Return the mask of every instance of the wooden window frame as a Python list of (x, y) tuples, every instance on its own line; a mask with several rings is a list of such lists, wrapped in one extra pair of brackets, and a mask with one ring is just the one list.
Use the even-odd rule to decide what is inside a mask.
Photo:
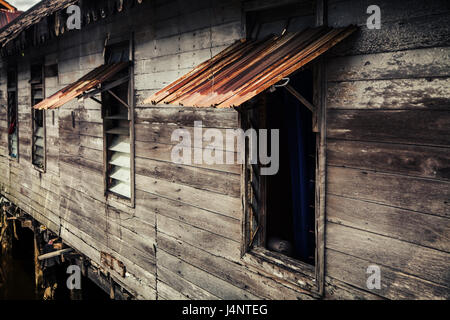
[(134, 92), (135, 88), (134, 81), (134, 32), (131, 36), (121, 37), (114, 39), (108, 39), (108, 42), (105, 46), (105, 51), (108, 46), (115, 45), (125, 42), (129, 42), (129, 51), (130, 65), (128, 71), (129, 71), (128, 90), (128, 103), (129, 107), (128, 114), (128, 119), (130, 122), (130, 179), (131, 194), (129, 198), (122, 197), (108, 190), (109, 185), (108, 182), (108, 170), (107, 166), (108, 158), (108, 149), (105, 123), (104, 118), (104, 110), (102, 104), (103, 145), (103, 165), (104, 187), (104, 192), (106, 200), (109, 205), (115, 206), (116, 202), (131, 208), (135, 208), (135, 119), (134, 115), (135, 107), (135, 97)]
[[(14, 161), (19, 162), (19, 153), (20, 155), (19, 148), (19, 114), (18, 91), (18, 67), (16, 63), (14, 63), (7, 66), (7, 97), (6, 95), (7, 103), (7, 117), (8, 131), (11, 119), (11, 115), (9, 111), (9, 91), (10, 89), (14, 89), (15, 94), (16, 108), (16, 124), (17, 146), (17, 153), (16, 157), (12, 157), (11, 154), (11, 148), (9, 136), (10, 136), (8, 132), (8, 156), (10, 160)], [(9, 83), (8, 74), (10, 73), (11, 69), (13, 69), (15, 73), (16, 79), (15, 87), (13, 88), (9, 87)]]
[(40, 64), (42, 68), (41, 72), (42, 74), (42, 95), (45, 100), (45, 73), (44, 71), (45, 65), (44, 61), (37, 63), (30, 63), (30, 94), (31, 116), (31, 162), (34, 169), (42, 173), (46, 173), (46, 166), (47, 158), (46, 153), (47, 149), (46, 128), (46, 110), (42, 110), (43, 115), (43, 144), (44, 142), (43, 151), (43, 167), (41, 168), (34, 163), (34, 131), (35, 127), (34, 120), (34, 114), (35, 110), (32, 108), (34, 107), (33, 102), (33, 84), (31, 84), (31, 70), (32, 66)]
[[(241, 168), (241, 195), (243, 210), (241, 252), (241, 260), (251, 269), (283, 283), (296, 290), (308, 293), (318, 298), (322, 297), (324, 293), (325, 273), (325, 231), (326, 179), (326, 82), (325, 60), (323, 57), (319, 57), (313, 65), (313, 83), (314, 81), (313, 104), (316, 108), (312, 118), (313, 128), (317, 133), (316, 137), (315, 212), (315, 265), (310, 265), (304, 262), (296, 260), (280, 253), (270, 251), (263, 247), (250, 248), (248, 209), (250, 202), (247, 195), (248, 183), (247, 164), (243, 164)], [(316, 26), (327, 25), (326, 0), (316, 0)], [(239, 122), (241, 128), (245, 128), (246, 122), (241, 112), (239, 112)], [(246, 23), (244, 14), (242, 33), (246, 34)], [(251, 8), (243, 8), (245, 12)], [(261, 186), (264, 193), (265, 186)]]
[[(249, 198), (249, 176), (247, 163), (242, 165), (241, 180), (241, 194), (243, 206), (244, 218), (242, 222), (242, 235), (241, 258), (250, 268), (283, 282), (298, 290), (306, 291), (319, 297), (323, 295), (324, 277), (324, 233), (326, 160), (325, 147), (325, 133), (326, 135), (324, 104), (324, 61), (319, 61), (313, 66), (314, 76), (314, 103), (316, 110), (312, 117), (313, 127), (317, 128), (316, 138), (315, 209), (315, 265), (311, 265), (280, 253), (271, 251), (265, 248), (265, 209), (264, 200), (260, 202), (261, 206), (258, 210), (258, 232), (254, 239), (250, 239), (250, 220), (249, 207), (253, 200)], [(265, 192), (266, 188), (264, 176), (259, 176), (259, 187), (261, 198), (265, 200)], [(247, 124), (241, 111), (238, 116), (241, 127), (245, 130)], [(251, 247), (254, 242), (258, 243), (255, 247)]]

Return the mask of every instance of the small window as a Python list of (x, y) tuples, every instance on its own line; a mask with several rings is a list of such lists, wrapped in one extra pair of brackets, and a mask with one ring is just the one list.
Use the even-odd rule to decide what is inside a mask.
[(9, 157), (17, 159), (19, 150), (18, 145), (18, 94), (17, 89), (18, 85), (17, 83), (18, 79), (17, 74), (17, 66), (15, 65), (8, 68), (7, 75), (7, 104), (8, 110), (7, 114), (8, 120), (8, 147)]
[[(46, 157), (46, 139), (45, 116), (45, 110), (36, 110), (32, 108), (32, 162), (35, 167), (36, 168), (41, 171), (45, 171)], [(44, 73), (43, 64), (36, 64), (31, 66), (31, 77), (30, 81), (31, 87), (31, 103), (32, 107), (42, 101), (45, 95), (44, 84)]]
[[(273, 175), (261, 175), (261, 166), (257, 164), (247, 165), (247, 190), (249, 233), (249, 251), (253, 247), (261, 247), (271, 251), (311, 265), (315, 265), (315, 185), (316, 163), (316, 134), (313, 130), (313, 113), (303, 105), (286, 88), (280, 87), (274, 91), (265, 93), (257, 101), (255, 107), (246, 112), (247, 121), (247, 128), (279, 130), (279, 171)], [(312, 101), (313, 93), (312, 89), (313, 80), (311, 71), (307, 69), (290, 77), (289, 85), (306, 99)]]
[[(134, 197), (134, 151), (133, 138), (134, 134), (133, 107), (133, 91), (131, 77), (133, 71), (131, 66), (117, 74), (107, 82), (103, 83), (102, 88), (111, 87), (102, 92), (102, 108), (104, 124), (105, 154), (105, 181), (106, 193), (131, 201)], [(105, 63), (110, 64), (130, 61), (130, 48), (129, 41), (115, 45), (106, 47)]]

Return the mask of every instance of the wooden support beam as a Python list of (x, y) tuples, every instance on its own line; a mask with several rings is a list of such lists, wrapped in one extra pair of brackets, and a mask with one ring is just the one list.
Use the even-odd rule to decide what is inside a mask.
[(108, 84), (104, 85), (102, 85), (102, 87), (83, 94), (82, 98), (85, 99), (91, 98), (97, 94), (111, 89), (120, 85), (130, 80), (128, 75), (124, 77), (123, 77)]
[(71, 248), (66, 248), (64, 249), (63, 249), (52, 252), (38, 256), (38, 260), (41, 261), (47, 259), (48, 259), (62, 255), (66, 253), (72, 252), (74, 250)]
[(314, 113), (316, 109), (310, 102), (306, 99), (297, 91), (290, 85), (289, 84), (285, 86), (284, 87), (295, 97), (305, 106), (312, 112)]
[(131, 107), (126, 103), (119, 97), (113, 92), (111, 90), (107, 90), (108, 94), (109, 93), (115, 98), (122, 104), (129, 109)]
[(100, 104), (101, 104), (103, 103), (99, 100), (93, 97), (91, 97), (89, 98), (96, 102)]

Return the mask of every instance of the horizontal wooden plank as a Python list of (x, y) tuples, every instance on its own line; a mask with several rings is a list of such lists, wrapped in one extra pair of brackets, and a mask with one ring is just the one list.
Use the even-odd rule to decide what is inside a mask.
[(155, 198), (146, 207), (147, 209), (160, 215), (163, 215), (198, 228), (208, 231), (221, 236), (238, 242), (241, 238), (241, 225), (240, 220), (235, 219), (222, 215), (213, 213), (181, 202), (159, 197)]
[[(447, 36), (449, 32), (450, 24), (450, 16), (447, 12), (431, 16), (422, 16), (397, 22), (383, 22), (383, 16), (381, 29), (370, 30), (365, 25), (353, 34), (330, 50), (331, 55), (347, 56), (348, 55), (358, 55), (383, 52), (394, 52), (402, 50), (409, 50), (419, 48), (442, 47), (448, 47), (450, 44), (450, 40)], [(351, 23), (349, 20), (343, 19), (337, 24), (346, 25)], [(365, 14), (367, 6), (364, 11), (361, 11), (360, 18), (365, 17), (366, 19), (370, 16)]]
[(287, 287), (276, 281), (249, 270), (243, 265), (236, 263), (224, 258), (198, 248), (186, 242), (162, 233), (158, 233), (158, 247), (172, 255), (211, 274), (240, 288), (246, 290), (254, 295), (269, 299), (282, 299), (287, 300), (306, 299), (307, 297), (302, 293)]
[(326, 229), (326, 248), (332, 249), (368, 261), (369, 264), (381, 265), (386, 266), (401, 272), (448, 287), (450, 274), (448, 272), (448, 266), (450, 262), (450, 254), (410, 243), (367, 232), (333, 223), (328, 223)]
[(149, 106), (144, 108), (136, 108), (135, 111), (136, 123), (169, 123), (187, 126), (194, 126), (194, 121), (202, 121), (202, 125), (205, 127), (220, 128), (235, 128), (239, 127), (238, 120), (238, 113), (234, 110), (230, 110), (210, 108), (175, 107), (173, 106), (163, 106), (151, 107)]
[(450, 192), (449, 183), (441, 181), (389, 174), (329, 166), (327, 172), (327, 193), (357, 199), (369, 201), (405, 209), (447, 217), (450, 216), (449, 206)]
[(135, 173), (142, 175), (173, 182), (193, 187), (223, 194), (235, 197), (240, 197), (240, 180), (239, 176), (234, 174), (216, 171), (200, 168), (152, 160), (136, 157), (135, 161), (136, 169)]
[(177, 239), (188, 243), (201, 249), (209, 252), (215, 255), (223, 257), (232, 261), (238, 261), (240, 258), (240, 243), (223, 237), (214, 233), (204, 230), (165, 216), (163, 215), (157, 215), (158, 224), (158, 233), (161, 232), (171, 236)]
[[(172, 157), (172, 153), (174, 146), (169, 144), (152, 143), (146, 142), (136, 141), (136, 156), (138, 157), (155, 160), (169, 162), (174, 164)], [(199, 150), (204, 155), (209, 155), (213, 152), (218, 152), (219, 149), (212, 151), (212, 149), (207, 150), (207, 146), (206, 145), (201, 149), (188, 148), (191, 153), (190, 161), (186, 165), (208, 169), (232, 173), (236, 174), (240, 174), (241, 170), (241, 165), (237, 164), (226, 164), (227, 157), (233, 157), (237, 160), (237, 154), (232, 150), (231, 152), (223, 151), (219, 151), (223, 154), (220, 161), (223, 163), (208, 164), (204, 163), (198, 164), (194, 162), (194, 150)]]
[(412, 78), (445, 77), (450, 76), (450, 47), (440, 47), (436, 48), (427, 48), (394, 52), (338, 57), (327, 59), (327, 81), (340, 82), (340, 81), (373, 80), (403, 79)]
[(257, 297), (239, 288), (232, 285), (228, 282), (216, 277), (169, 254), (162, 250), (159, 250), (157, 255), (158, 263), (158, 267), (166, 268), (179, 276), (212, 294), (216, 297), (227, 300), (251, 300), (258, 299)]
[(158, 280), (165, 283), (174, 290), (180, 293), (185, 296), (189, 299), (194, 300), (218, 300), (218, 298), (212, 294), (192, 283), (186, 280), (181, 276), (171, 271), (163, 266), (158, 265)]
[[(380, 7), (382, 23), (391, 22), (402, 22), (414, 18), (422, 17), (432, 19), (434, 15), (437, 15), (449, 12), (450, 8), (448, 2), (444, 0), (431, 0), (427, 1), (415, 0), (399, 0), (395, 1), (385, 0), (378, 0), (376, 4)], [(332, 27), (345, 26), (351, 24), (355, 24), (363, 27), (366, 26), (367, 19), (370, 15), (366, 14), (367, 8), (370, 4), (364, 0), (330, 0), (328, 3), (328, 22)]]
[(326, 256), (326, 268), (329, 275), (364, 290), (367, 290), (387, 298), (396, 300), (401, 299), (413, 300), (420, 299), (448, 299), (450, 295), (450, 291), (447, 287), (430, 282), (401, 272), (385, 266), (379, 265), (381, 278), (381, 289), (367, 289), (367, 279), (370, 275), (367, 271), (368, 266), (375, 263), (338, 252), (331, 249), (327, 249)]
[(383, 143), (356, 141), (350, 141), (329, 139), (327, 142), (327, 162), (332, 165), (349, 167), (415, 176), (450, 180), (450, 149), (444, 148), (417, 146)]
[(327, 113), (327, 137), (332, 138), (350, 140), (358, 140), (412, 144), (438, 146), (450, 146), (450, 111), (446, 110), (336, 110), (329, 110)]
[[(213, 193), (206, 190), (202, 190), (168, 181), (136, 174), (136, 190), (142, 190), (151, 194), (178, 201), (196, 207), (221, 214), (238, 220), (242, 218), (241, 200), (238, 198), (216, 193)], [(136, 200), (140, 198), (137, 193)]]
[(448, 95), (448, 89), (450, 86), (450, 78), (446, 77), (447, 78), (407, 79), (379, 80), (336, 82), (328, 82), (327, 91), (327, 108), (334, 109), (377, 109), (381, 108), (386, 109), (439, 109), (448, 110), (448, 106), (450, 102)]
[(368, 202), (346, 198), (329, 194), (327, 197), (327, 220), (331, 222), (386, 236), (395, 239), (402, 240), (448, 252), (450, 252), (450, 245), (447, 235), (450, 234), (450, 224), (447, 218), (426, 214), (416, 212)]

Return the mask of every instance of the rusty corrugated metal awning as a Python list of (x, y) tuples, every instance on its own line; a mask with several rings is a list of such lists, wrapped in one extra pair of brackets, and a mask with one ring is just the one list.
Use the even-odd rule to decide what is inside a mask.
[(156, 104), (162, 103), (198, 107), (215, 107), (222, 108), (238, 106), (260, 93), (322, 54), (355, 31), (355, 25), (344, 28), (333, 29), (326, 27), (314, 28), (281, 36), (274, 36), (264, 40), (256, 41), (249, 40), (239, 41), (209, 60), (200, 65), (187, 74), (148, 98), (145, 102)]
[(129, 66), (129, 62), (120, 62), (122, 63), (106, 64), (98, 67), (87, 74), (72, 84), (62, 89), (34, 106), (35, 109), (53, 109), (58, 108), (73, 99), (96, 87), (102, 83), (112, 78), (116, 74), (125, 68)]

